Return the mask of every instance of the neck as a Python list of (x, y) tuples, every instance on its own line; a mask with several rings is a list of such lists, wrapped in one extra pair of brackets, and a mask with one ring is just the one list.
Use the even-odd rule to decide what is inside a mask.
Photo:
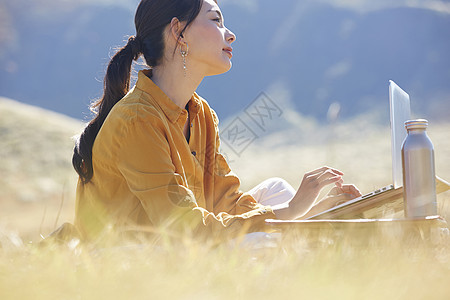
[(152, 80), (174, 103), (181, 108), (184, 109), (204, 77), (205, 76), (188, 68), (186, 72), (186, 78), (184, 75), (183, 67), (181, 63), (174, 63), (169, 65), (154, 67), (152, 73)]

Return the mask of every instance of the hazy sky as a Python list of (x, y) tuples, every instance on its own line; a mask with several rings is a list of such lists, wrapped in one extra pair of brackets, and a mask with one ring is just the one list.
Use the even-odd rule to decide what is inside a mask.
[[(364, 109), (373, 108), (368, 103), (377, 103), (385, 97), (380, 91), (384, 82), (393, 77), (416, 99), (437, 103), (432, 111), (442, 112), (443, 99), (449, 99), (448, 78), (448, 51), (449, 47), (448, 26), (450, 11), (450, 0), (281, 0), (218, 0), (226, 16), (228, 26), (237, 34), (236, 55), (233, 59), (233, 70), (219, 77), (208, 78), (198, 90), (205, 96), (215, 100), (216, 109), (225, 115), (242, 108), (263, 90), (272, 91), (281, 98), (295, 98), (298, 108), (306, 114), (324, 114), (330, 103), (352, 101), (351, 112), (358, 105)], [(133, 15), (140, 0), (0, 0), (0, 65), (1, 75), (12, 80), (2, 82), (3, 96), (61, 110), (66, 109), (58, 100), (48, 97), (45, 83), (38, 81), (47, 76), (32, 77), (30, 72), (48, 73), (59, 89), (70, 96), (70, 103), (81, 103), (69, 111), (82, 111), (87, 105), (88, 99), (99, 97), (104, 68), (115, 46), (123, 44), (127, 36), (134, 34)], [(64, 80), (57, 74), (67, 62), (67, 55), (79, 61), (71, 74), (82, 90)], [(392, 36), (380, 34), (391, 31), (402, 37), (391, 52), (384, 46), (392, 42)], [(15, 76), (28, 77), (29, 86), (23, 90)], [(265, 34), (263, 47), (256, 49), (261, 29)], [(271, 75), (259, 72), (262, 61), (272, 71)], [(223, 86), (232, 84), (236, 91), (231, 92)], [(52, 62), (50, 70), (42, 67), (47, 61)], [(228, 105), (228, 98), (241, 100)], [(255, 79), (249, 82), (244, 80), (251, 76)], [(407, 7), (415, 9), (396, 10)], [(330, 42), (336, 50), (330, 49)], [(42, 57), (39, 62), (34, 57)]]
[[(300, 5), (306, 5), (309, 3), (327, 3), (334, 6), (348, 9), (364, 13), (365, 12), (390, 8), (401, 7), (410, 7), (427, 9), (437, 11), (448, 14), (450, 14), (450, 5), (449, 1), (435, 0), (302, 0), (297, 2)], [(231, 4), (240, 6), (256, 12), (258, 8), (258, 2), (262, 0), (220, 0), (219, 5)]]

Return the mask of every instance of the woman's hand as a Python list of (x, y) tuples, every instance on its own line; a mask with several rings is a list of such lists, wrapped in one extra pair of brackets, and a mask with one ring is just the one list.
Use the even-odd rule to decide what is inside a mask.
[(321, 200), (317, 203), (326, 202), (332, 203), (332, 206), (329, 208), (339, 205), (357, 197), (358, 197), (362, 196), (361, 192), (357, 189), (355, 185), (351, 184), (341, 184), (340, 186), (338, 185), (332, 188), (328, 194)]
[(284, 219), (296, 219), (305, 216), (306, 214), (316, 202), (318, 196), (321, 190), (326, 186), (334, 183), (338, 189), (334, 189), (332, 193), (337, 193), (336, 195), (332, 194), (328, 194), (326, 198), (323, 199), (324, 202), (328, 196), (329, 200), (320, 205), (325, 207), (328, 202), (331, 206), (333, 196), (335, 200), (343, 201), (341, 194), (346, 193), (343, 188), (348, 191), (356, 192), (347, 185), (342, 185), (343, 181), (342, 178), (343, 174), (341, 171), (325, 166), (312, 171), (305, 174), (300, 186), (295, 195), (289, 204), (289, 207), (276, 211), (277, 218)]
[(307, 213), (299, 218), (302, 219), (312, 216), (329, 209), (344, 203), (362, 195), (360, 191), (354, 185), (350, 184), (338, 184), (330, 190), (330, 192), (322, 199), (310, 209)]

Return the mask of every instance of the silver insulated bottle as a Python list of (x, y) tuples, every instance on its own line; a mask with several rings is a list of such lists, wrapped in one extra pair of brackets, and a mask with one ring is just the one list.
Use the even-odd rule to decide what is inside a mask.
[(425, 216), (437, 215), (436, 188), (435, 177), (434, 147), (426, 132), (428, 121), (423, 119), (411, 120), (405, 122), (405, 126), (408, 134), (402, 145), (403, 188), (405, 218), (410, 218), (427, 217)]

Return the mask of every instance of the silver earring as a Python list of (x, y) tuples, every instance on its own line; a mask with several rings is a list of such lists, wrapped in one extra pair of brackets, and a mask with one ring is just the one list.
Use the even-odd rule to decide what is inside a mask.
[(182, 49), (182, 45), (180, 48), (180, 53), (182, 57), (183, 63), (184, 77), (186, 77), (186, 69), (187, 71), (186, 62), (186, 58), (188, 54), (189, 48), (187, 42), (186, 44), (186, 51), (183, 51)]

